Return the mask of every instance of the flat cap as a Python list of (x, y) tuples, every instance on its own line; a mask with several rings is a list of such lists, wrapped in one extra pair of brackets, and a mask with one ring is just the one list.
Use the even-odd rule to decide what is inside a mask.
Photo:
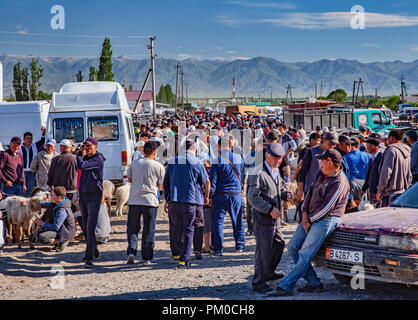
[(365, 142), (365, 143), (369, 143), (376, 146), (379, 146), (380, 142), (380, 140), (376, 138), (370, 137), (366, 139)]
[(267, 153), (275, 157), (279, 157), (283, 158), (285, 156), (285, 152), (281, 144), (279, 143), (269, 143), (267, 146), (266, 153)]
[(97, 139), (93, 137), (90, 137), (86, 139), (84, 143), (87, 143), (93, 145), (98, 146), (98, 141)]
[(279, 134), (277, 130), (273, 130), (269, 131), (266, 137), (269, 140), (277, 140), (279, 138)]

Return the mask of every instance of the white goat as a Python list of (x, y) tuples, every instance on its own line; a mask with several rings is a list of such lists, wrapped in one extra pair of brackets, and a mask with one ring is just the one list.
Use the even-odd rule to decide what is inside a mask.
[(103, 183), (103, 190), (104, 200), (106, 204), (108, 210), (109, 216), (111, 213), (111, 202), (113, 195), (115, 192), (115, 185), (109, 180), (104, 180)]

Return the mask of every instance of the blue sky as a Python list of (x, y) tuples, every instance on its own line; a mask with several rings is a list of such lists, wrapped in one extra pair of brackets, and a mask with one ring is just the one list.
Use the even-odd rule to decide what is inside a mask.
[[(192, 57), (199, 59), (245, 59), (259, 56), (272, 57), (281, 61), (292, 62), (342, 58), (358, 60), (362, 62), (399, 60), (412, 61), (418, 58), (418, 1), (408, 0), (313, 1), (239, 0), (121, 0), (117, 1), (69, 0), (0, 0), (0, 54), (56, 56), (96, 57), (100, 54), (101, 44), (105, 36), (110, 36), (114, 56), (125, 55), (136, 59), (148, 57), (149, 36), (157, 36), (155, 46), (158, 57), (181, 59)], [(53, 30), (49, 24), (53, 16), (50, 12), (51, 7), (58, 4), (65, 8), (65, 30)], [(364, 6), (365, 29), (352, 29), (350, 23), (355, 14), (350, 12), (354, 5)]]

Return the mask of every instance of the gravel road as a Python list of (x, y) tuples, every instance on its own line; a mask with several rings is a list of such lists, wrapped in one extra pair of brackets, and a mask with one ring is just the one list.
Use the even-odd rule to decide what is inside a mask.
[[(250, 281), (252, 277), (255, 245), (254, 237), (247, 237), (246, 250), (242, 253), (234, 253), (234, 243), (230, 221), (228, 217), (225, 224), (225, 253), (221, 258), (204, 254), (202, 260), (195, 260), (192, 254), (192, 268), (184, 270), (173, 269), (178, 265), (171, 258), (168, 234), (168, 217), (161, 204), (158, 213), (154, 259), (154, 264), (144, 266), (137, 257), (134, 265), (126, 265), (126, 222), (127, 218), (125, 209), (125, 216), (111, 218), (112, 231), (109, 242), (99, 246), (100, 258), (93, 270), (85, 269), (81, 260), (84, 255), (85, 244), (75, 240), (63, 253), (49, 252), (45, 246), (33, 250), (28, 247), (27, 241), (19, 251), (16, 245), (6, 246), (3, 254), (0, 258), (0, 290), (3, 299), (31, 300), (36, 299), (199, 299), (267, 299), (261, 295), (254, 293), (251, 289)], [(408, 287), (404, 285), (367, 282), (365, 290), (354, 291), (348, 286), (344, 286), (335, 280), (332, 274), (324, 270), (317, 269), (320, 277), (324, 283), (326, 292), (319, 294), (296, 293), (292, 297), (268, 299), (297, 299), (301, 300), (316, 299), (418, 299), (418, 287)], [(293, 265), (286, 249), (278, 269), (287, 274), (292, 269)], [(290, 214), (291, 223), (283, 228), (287, 243), (296, 227)], [(52, 270), (64, 271), (65, 276), (61, 276)], [(304, 280), (299, 280), (298, 286), (303, 285)]]

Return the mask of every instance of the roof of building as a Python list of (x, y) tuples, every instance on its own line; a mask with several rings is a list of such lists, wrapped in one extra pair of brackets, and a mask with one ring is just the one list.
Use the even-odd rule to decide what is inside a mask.
[[(125, 91), (127, 101), (135, 101), (138, 99), (140, 92), (140, 90), (132, 90), (130, 91)], [(152, 101), (153, 99), (151, 90), (145, 90), (142, 96), (141, 101)]]

